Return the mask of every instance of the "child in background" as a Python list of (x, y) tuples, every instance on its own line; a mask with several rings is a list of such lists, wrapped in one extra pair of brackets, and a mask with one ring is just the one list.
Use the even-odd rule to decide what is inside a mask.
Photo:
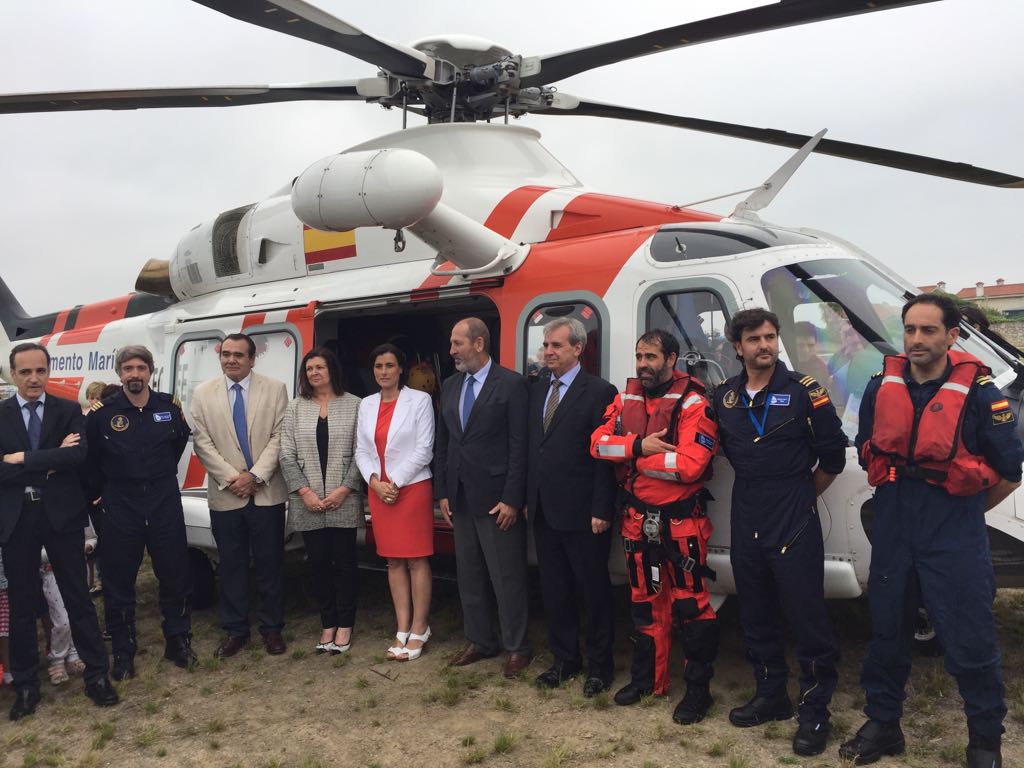
[(49, 664), (48, 672), (51, 683), (57, 685), (67, 682), (70, 674), (81, 674), (86, 666), (80, 659), (72, 640), (69, 618), (57, 585), (56, 578), (44, 548), (42, 552), (42, 559), (40, 570), (43, 594), (46, 600), (52, 626), (47, 654)]

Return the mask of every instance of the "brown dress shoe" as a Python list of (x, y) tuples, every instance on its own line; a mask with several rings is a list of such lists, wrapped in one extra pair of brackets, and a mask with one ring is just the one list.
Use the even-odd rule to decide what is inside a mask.
[(448, 665), (451, 667), (460, 667), (469, 665), (481, 660), (495, 657), (497, 653), (485, 653), (481, 651), (472, 643), (467, 643), (465, 647), (454, 657), (450, 660)]
[(249, 644), (250, 640), (249, 636), (233, 637), (230, 636), (222, 641), (213, 654), (215, 658), (224, 659), (234, 656), (241, 650)]
[(514, 678), (530, 664), (532, 660), (532, 655), (512, 653), (507, 660), (504, 667), (503, 673), (506, 678)]
[(285, 653), (287, 647), (285, 641), (280, 633), (269, 633), (263, 636), (264, 645), (266, 652), (270, 655), (280, 655)]

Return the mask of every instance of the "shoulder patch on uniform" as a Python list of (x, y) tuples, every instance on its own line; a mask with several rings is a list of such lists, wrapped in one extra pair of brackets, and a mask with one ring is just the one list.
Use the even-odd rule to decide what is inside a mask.
[(1015, 420), (1013, 413), (1009, 410), (1005, 410), (997, 413), (993, 413), (992, 420), (994, 425), (998, 425), (1008, 423), (1013, 423)]
[(1010, 407), (1009, 403), (1007, 399), (1003, 398), (991, 404), (991, 409), (993, 413), (1001, 411), (1009, 411)]
[(103, 402), (98, 400), (93, 402), (90, 406), (90, 411), (97, 411), (103, 407)]

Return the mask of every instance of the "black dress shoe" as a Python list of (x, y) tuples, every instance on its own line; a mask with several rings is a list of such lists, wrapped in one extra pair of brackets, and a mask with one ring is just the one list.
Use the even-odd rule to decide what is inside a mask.
[(134, 656), (127, 654), (114, 654), (111, 675), (114, 680), (120, 681), (135, 678)]
[(771, 697), (757, 695), (746, 704), (730, 711), (729, 720), (735, 727), (753, 727), (770, 721), (785, 720), (790, 719), (793, 715), (793, 708), (787, 693), (784, 690)]
[(631, 682), (619, 690), (614, 696), (614, 700), (617, 705), (626, 706), (635, 704), (641, 700), (645, 696), (651, 695), (652, 691), (649, 689), (645, 689), (638, 686), (631, 681)]
[(819, 723), (801, 723), (793, 739), (792, 748), (795, 754), (803, 756), (814, 756), (820, 754), (825, 750), (831, 729), (830, 723), (826, 721)]
[(688, 683), (686, 691), (683, 698), (676, 707), (673, 713), (673, 719), (677, 724), (688, 725), (698, 723), (704, 718), (713, 702), (713, 698), (707, 685), (699, 685)]
[(85, 694), (98, 706), (103, 707), (115, 705), (119, 703), (119, 697), (117, 692), (108, 678), (104, 676), (86, 684), (85, 687)]
[(192, 669), (197, 662), (197, 657), (191, 647), (191, 636), (187, 633), (167, 638), (165, 645), (165, 651), (164, 658), (172, 662), (177, 666), (184, 669)]
[(535, 678), (535, 684), (539, 687), (554, 689), (558, 687), (564, 682), (572, 679), (579, 675), (582, 670), (578, 667), (573, 667), (556, 662), (553, 666)]
[(9, 714), (10, 721), (16, 721), (34, 713), (41, 699), (39, 688), (28, 686), (22, 686), (17, 689), (15, 695), (15, 700)]
[(871, 719), (864, 724), (853, 738), (841, 745), (838, 753), (842, 759), (853, 761), (854, 765), (864, 765), (873, 763), (883, 756), (902, 754), (905, 750), (905, 740), (898, 721), (886, 722)]
[(967, 763), (967, 768), (1002, 768), (1001, 750), (991, 750), (974, 747), (969, 746), (966, 751)]
[(231, 657), (235, 655), (249, 644), (250, 640), (250, 635), (243, 636), (229, 636), (219, 644), (213, 654), (215, 658), (224, 659)]
[(603, 679), (602, 677), (591, 675), (585, 681), (583, 687), (583, 695), (587, 698), (591, 698), (609, 689), (611, 684), (610, 680)]

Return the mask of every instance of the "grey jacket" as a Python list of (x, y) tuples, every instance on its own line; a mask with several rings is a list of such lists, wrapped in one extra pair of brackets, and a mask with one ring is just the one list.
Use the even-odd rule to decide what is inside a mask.
[[(289, 491), (289, 505), (288, 526), (290, 530), (305, 531), (333, 527), (356, 527), (364, 524), (363, 483), (354, 457), (355, 451), (357, 417), (360, 399), (352, 394), (346, 393), (331, 401), (328, 408), (328, 423), (329, 439), (325, 489), (321, 473), (316, 437), (316, 429), (320, 406), (314, 401), (299, 397), (289, 403), (285, 412), (280, 444), (280, 467)], [(307, 509), (298, 494), (298, 489), (309, 486), (321, 499), (341, 485), (353, 489), (339, 509), (313, 513)]]

